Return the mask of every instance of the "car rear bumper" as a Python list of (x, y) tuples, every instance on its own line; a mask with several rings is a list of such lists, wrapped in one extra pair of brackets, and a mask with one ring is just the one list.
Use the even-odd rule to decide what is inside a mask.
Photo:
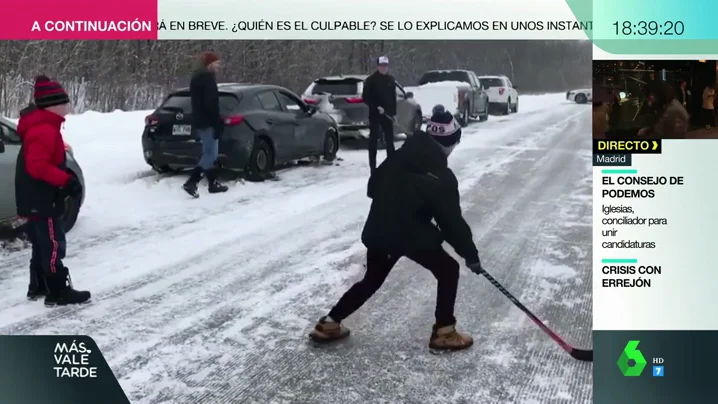
[[(179, 169), (192, 168), (197, 165), (202, 154), (202, 143), (197, 140), (187, 140), (155, 139), (151, 138), (145, 134), (142, 138), (142, 142), (143, 156), (146, 163), (151, 166), (158, 167), (168, 167), (172, 169)], [(233, 138), (221, 139), (219, 142), (219, 155), (224, 157), (222, 161), (223, 167), (229, 169), (242, 169), (246, 166), (252, 147), (252, 143), (245, 143)]]
[(509, 96), (500, 96), (496, 95), (498, 96), (489, 96), (488, 99), (490, 104), (506, 104), (508, 101)]
[(342, 139), (358, 139), (367, 138), (369, 135), (369, 126), (365, 124), (337, 124), (339, 136)]
[(184, 167), (190, 167), (196, 165), (201, 154), (202, 150), (200, 142), (193, 140), (188, 141), (156, 140), (151, 138), (145, 134), (142, 139), (143, 153), (143, 157), (148, 165), (159, 167), (166, 166), (170, 166), (179, 168)]

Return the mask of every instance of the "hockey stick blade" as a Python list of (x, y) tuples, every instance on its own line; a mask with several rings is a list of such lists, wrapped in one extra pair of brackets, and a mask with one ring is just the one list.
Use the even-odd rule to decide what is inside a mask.
[(543, 331), (561, 347), (565, 351), (573, 358), (577, 360), (584, 361), (593, 362), (593, 350), (584, 350), (576, 348), (570, 345), (562, 338), (547, 326), (514, 296), (509, 292), (494, 278), (487, 271), (482, 271), (482, 275), (517, 307), (522, 311)]
[(593, 362), (593, 350), (586, 350), (575, 348), (573, 348), (571, 352), (568, 353), (574, 358), (580, 361)]

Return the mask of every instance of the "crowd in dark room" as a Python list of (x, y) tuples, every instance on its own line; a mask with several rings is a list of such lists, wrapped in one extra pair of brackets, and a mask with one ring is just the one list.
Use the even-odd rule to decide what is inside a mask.
[[(593, 136), (597, 138), (621, 138), (650, 137), (653, 128), (660, 120), (662, 130), (656, 130), (655, 135), (664, 138), (684, 138), (688, 132), (715, 128), (717, 119), (715, 106), (717, 61), (594, 61), (593, 70)], [(665, 130), (665, 128), (680, 127), (682, 125), (666, 125), (664, 117), (685, 116), (684, 130)]]

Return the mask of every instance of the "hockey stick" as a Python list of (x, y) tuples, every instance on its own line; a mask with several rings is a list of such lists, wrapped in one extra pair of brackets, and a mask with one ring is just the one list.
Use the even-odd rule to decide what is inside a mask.
[(593, 350), (585, 350), (576, 348), (568, 344), (561, 337), (548, 327), (513, 295), (509, 292), (494, 278), (487, 271), (482, 271), (482, 275), (517, 307), (522, 311), (542, 330), (547, 334), (565, 351), (575, 359), (583, 361), (593, 362)]
[(401, 130), (407, 136), (409, 136), (414, 133), (412, 132), (408, 132), (407, 128), (402, 125), (399, 123), (398, 122), (395, 117), (385, 115), (385, 117), (395, 125), (397, 126), (397, 128)]

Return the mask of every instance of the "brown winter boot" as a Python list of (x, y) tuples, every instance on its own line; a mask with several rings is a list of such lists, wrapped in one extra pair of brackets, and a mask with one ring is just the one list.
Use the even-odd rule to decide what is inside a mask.
[(436, 324), (433, 329), (429, 344), (429, 348), (437, 350), (462, 350), (471, 347), (473, 343), (473, 339), (469, 336), (456, 331), (455, 325), (441, 327), (437, 327)]
[(316, 323), (314, 330), (308, 335), (316, 342), (330, 342), (342, 339), (350, 335), (350, 330), (341, 324), (330, 319), (326, 316), (321, 318), (317, 324)]

